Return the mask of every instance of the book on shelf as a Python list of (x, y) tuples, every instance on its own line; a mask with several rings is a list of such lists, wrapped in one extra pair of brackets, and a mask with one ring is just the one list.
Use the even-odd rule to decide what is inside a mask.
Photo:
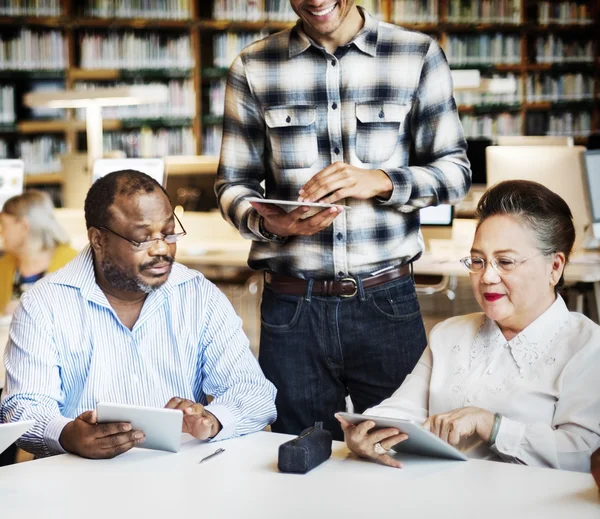
[(208, 88), (209, 110), (209, 115), (217, 117), (222, 117), (224, 114), (224, 108), (226, 84), (226, 80), (222, 78), (220, 79), (211, 81)]
[(20, 16), (45, 17), (60, 16), (62, 11), (61, 2), (60, 0), (4, 0), (0, 2), (0, 16)]
[(0, 159), (4, 159), (9, 158), (9, 155), (8, 144), (4, 139), (0, 139)]
[(498, 114), (491, 114), (479, 115), (461, 114), (460, 118), (466, 138), (479, 138), (484, 137), (492, 139), (499, 136), (521, 135), (522, 117), (520, 113), (502, 113)]
[(85, 16), (104, 18), (129, 18), (179, 20), (187, 20), (192, 18), (192, 0), (89, 0), (81, 5), (81, 13)]
[(203, 148), (202, 153), (206, 155), (219, 155), (221, 146), (222, 136), (222, 125), (211, 125), (203, 129)]
[(215, 67), (224, 68), (229, 68), (235, 59), (243, 49), (252, 43), (266, 37), (269, 33), (265, 31), (259, 32), (227, 32), (216, 34), (213, 38), (213, 62)]
[(553, 64), (572, 63), (593, 63), (594, 59), (594, 44), (593, 40), (582, 41), (575, 38), (567, 39), (557, 35), (549, 34), (550, 35), (538, 36), (535, 41), (535, 58), (537, 63), (549, 63)]
[(25, 173), (31, 175), (36, 174), (53, 173), (61, 170), (61, 166), (60, 155), (66, 152), (66, 146), (64, 138), (53, 136), (42, 136), (26, 139), (21, 137), (17, 144), (17, 156), (25, 162)]
[(297, 18), (297, 16), (291, 7), (289, 0), (214, 0), (213, 9), (213, 19), (218, 20), (241, 21), (241, 22), (264, 21), (294, 22)]
[(449, 0), (446, 21), (449, 23), (482, 24), (519, 24), (521, 21), (521, 0)]
[(520, 64), (521, 60), (521, 53), (520, 36), (511, 34), (506, 34), (497, 32), (495, 33), (449, 35), (445, 51), (450, 65), (475, 65)]
[(12, 34), (5, 32), (0, 35), (0, 70), (28, 71), (39, 70), (64, 70), (68, 64), (67, 48), (62, 31), (50, 30), (31, 30), (23, 27), (16, 33)]
[(173, 35), (153, 32), (147, 33), (139, 33), (130, 31), (116, 33), (86, 32), (80, 35), (79, 40), (81, 51), (81, 58), (80, 67), (86, 69), (191, 69), (194, 65), (194, 58), (192, 54), (190, 36), (186, 34), (180, 35)]
[(592, 75), (579, 73), (567, 73), (560, 75), (554, 75), (546, 73), (534, 73), (527, 76), (527, 102), (531, 103), (540, 102), (581, 101), (594, 100), (594, 79)]
[[(196, 114), (196, 99), (193, 79), (173, 79), (159, 83), (168, 86), (168, 101), (164, 103), (158, 103), (138, 105), (110, 106), (102, 107), (102, 115), (104, 119), (175, 119), (182, 118), (193, 119)], [(130, 82), (111, 82), (107, 83), (89, 82), (75, 82), (75, 90), (79, 91), (92, 90), (97, 88), (116, 87), (122, 87), (140, 84), (151, 85), (157, 82), (149, 83), (141, 78)], [(84, 120), (86, 116), (85, 109), (77, 109), (77, 119)]]
[(401, 25), (404, 23), (419, 24), (434, 24), (439, 21), (438, 0), (393, 0), (392, 5), (392, 11), (391, 18), (392, 22)]
[(554, 24), (565, 25), (587, 25), (593, 23), (593, 18), (586, 2), (562, 1), (563, 2), (549, 1), (538, 1), (538, 23), (542, 25)]
[(141, 128), (140, 130), (107, 132), (103, 133), (103, 148), (105, 152), (119, 150), (123, 151), (130, 158), (162, 157), (170, 155), (196, 155), (195, 137), (191, 128), (182, 127), (180, 128), (163, 128), (159, 129)]
[(13, 85), (0, 85), (0, 124), (11, 124), (15, 122), (16, 115), (15, 112), (15, 90)]

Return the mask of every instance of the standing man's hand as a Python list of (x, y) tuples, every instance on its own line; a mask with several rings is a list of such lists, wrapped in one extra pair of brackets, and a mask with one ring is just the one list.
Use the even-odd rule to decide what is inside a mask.
[(600, 488), (600, 447), (592, 454), (591, 463), (591, 472), (599, 488)]
[(312, 177), (299, 191), (299, 201), (310, 202), (335, 203), (345, 198), (352, 198), (364, 200), (379, 196), (388, 200), (393, 190), (393, 184), (388, 175), (383, 170), (366, 170), (341, 162), (335, 162)]
[(183, 425), (182, 432), (190, 434), (196, 438), (202, 440), (215, 437), (219, 433), (222, 428), (221, 424), (213, 414), (206, 410), (202, 404), (193, 402), (193, 401), (176, 397), (172, 397), (164, 408), (171, 409), (177, 409), (183, 411)]
[(430, 416), (422, 426), (451, 445), (456, 446), (462, 439), (467, 438), (476, 434), (486, 442), (490, 439), (494, 422), (494, 413), (477, 407), (464, 407), (445, 413)]
[(66, 425), (62, 430), (59, 440), (63, 448), (68, 452), (87, 458), (97, 459), (112, 458), (129, 450), (145, 440), (144, 432), (132, 430), (130, 423), (110, 423), (98, 424), (96, 410), (84, 412), (74, 420)]
[(249, 202), (264, 219), (263, 226), (269, 232), (282, 237), (301, 235), (309, 236), (317, 233), (329, 226), (340, 213), (343, 209), (333, 208), (325, 209), (310, 217), (303, 219), (302, 218), (310, 209), (310, 207), (299, 207), (289, 212), (289, 213), (276, 206), (254, 202)]

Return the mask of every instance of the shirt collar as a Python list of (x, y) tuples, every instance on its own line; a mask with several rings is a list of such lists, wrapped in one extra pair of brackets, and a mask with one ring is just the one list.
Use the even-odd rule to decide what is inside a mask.
[[(70, 262), (64, 267), (48, 277), (48, 282), (63, 285), (74, 287), (79, 289), (82, 297), (106, 306), (108, 303), (106, 297), (96, 281), (95, 274), (93, 256), (91, 247), (88, 243), (81, 252)], [(156, 292), (163, 293), (166, 297), (172, 293), (175, 286), (179, 285), (199, 276), (199, 273), (188, 268), (181, 264), (174, 262), (171, 272), (167, 280)]]
[[(516, 336), (508, 342), (513, 358), (520, 369), (524, 369), (530, 367), (542, 357), (550, 347), (556, 337), (568, 321), (570, 317), (570, 312), (561, 296), (557, 296), (556, 300), (546, 311)], [(497, 341), (506, 342), (497, 324), (492, 319), (487, 319), (490, 333)]]
[[(375, 57), (377, 54), (378, 33), (380, 22), (373, 17), (360, 6), (358, 8), (365, 21), (363, 28), (359, 32), (347, 45), (354, 45), (360, 50), (366, 54)], [(323, 48), (312, 40), (306, 33), (303, 28), (302, 20), (298, 20), (297, 24), (291, 29), (289, 44), (289, 57), (292, 58), (307, 50), (311, 45), (319, 49)]]

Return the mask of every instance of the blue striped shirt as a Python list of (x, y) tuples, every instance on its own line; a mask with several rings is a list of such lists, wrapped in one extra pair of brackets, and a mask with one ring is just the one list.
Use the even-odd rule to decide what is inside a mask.
[(88, 245), (76, 258), (62, 269), (38, 282), (23, 298), (14, 316), (4, 360), (7, 373), (5, 391), (0, 407), (0, 422), (34, 419), (37, 425), (19, 440), (19, 446), (39, 456), (65, 452), (58, 441), (63, 427), (84, 411), (94, 409), (98, 401), (161, 407), (175, 396), (206, 404), (208, 394), (215, 398), (206, 408), (220, 420), (223, 430), (214, 438), (220, 440), (261, 430), (276, 417), (274, 402), (276, 390), (264, 376), (251, 352), (239, 318), (224, 295), (199, 273), (176, 263), (164, 285), (148, 295), (132, 331), (123, 325), (96, 282), (91, 249)]

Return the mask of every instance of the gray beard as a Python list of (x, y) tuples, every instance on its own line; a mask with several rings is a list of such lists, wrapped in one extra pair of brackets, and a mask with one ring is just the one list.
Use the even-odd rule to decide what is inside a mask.
[(105, 258), (101, 263), (101, 267), (104, 277), (114, 288), (131, 292), (140, 292), (149, 294), (158, 289), (161, 285), (151, 286), (145, 283), (136, 276), (132, 276), (118, 265), (112, 262), (110, 258)]

